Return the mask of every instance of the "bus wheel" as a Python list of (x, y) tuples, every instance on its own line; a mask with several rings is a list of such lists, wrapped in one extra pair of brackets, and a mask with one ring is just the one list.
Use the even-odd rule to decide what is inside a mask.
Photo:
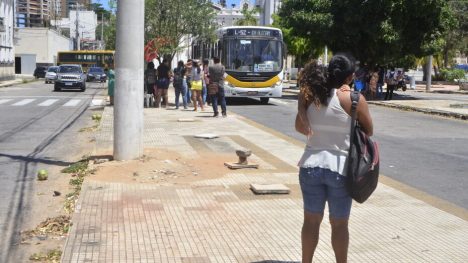
[(261, 99), (260, 97), (260, 102), (265, 105), (267, 105), (269, 101), (269, 98), (267, 97), (262, 97)]

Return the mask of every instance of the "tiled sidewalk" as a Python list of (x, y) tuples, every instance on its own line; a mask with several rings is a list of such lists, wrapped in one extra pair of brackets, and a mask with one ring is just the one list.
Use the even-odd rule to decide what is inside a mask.
[[(214, 152), (230, 151), (239, 147), (254, 147), (254, 159), (263, 167), (256, 172), (233, 171), (220, 178), (199, 181), (193, 184), (175, 185), (170, 184), (158, 185), (107, 183), (86, 179), (73, 220), (73, 225), (65, 247), (62, 262), (263, 262), (299, 262), (301, 257), (300, 233), (302, 222), (302, 201), (298, 184), (296, 162), (303, 151), (300, 147), (243, 121), (239, 116), (231, 115), (227, 118), (203, 118), (209, 114), (159, 109), (145, 109), (145, 123), (152, 123), (145, 128), (145, 142), (152, 147), (168, 149), (192, 156), (200, 153), (201, 148)], [(354, 204), (350, 221), (350, 237), (349, 262), (468, 262), (468, 222), (381, 183), (372, 198), (363, 205)], [(330, 229), (326, 214), (314, 262), (335, 262), (330, 242)], [(279, 183), (285, 183), (292, 191), (290, 195), (268, 196), (255, 196), (249, 189), (249, 183)], [(99, 147), (111, 146), (112, 108), (106, 108), (103, 116), (101, 132), (97, 137)], [(218, 133), (220, 138), (212, 140), (200, 140), (196, 145), (191, 140), (194, 129), (199, 133)], [(194, 118), (197, 122), (179, 123), (177, 118)]]

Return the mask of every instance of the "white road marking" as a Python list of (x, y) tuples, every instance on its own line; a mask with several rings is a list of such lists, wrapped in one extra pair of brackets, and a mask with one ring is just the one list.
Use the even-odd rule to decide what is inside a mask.
[(32, 102), (36, 100), (34, 99), (24, 99), (12, 105), (15, 106), (23, 106)]
[(90, 102), (90, 106), (103, 106), (105, 105), (105, 101), (102, 99), (93, 99), (91, 103)]
[(0, 99), (0, 104), (3, 104), (12, 100), (13, 99)]
[(59, 100), (57, 99), (49, 99), (37, 105), (40, 106), (49, 106), (53, 104)]
[(289, 103), (278, 99), (270, 98), (270, 100), (271, 102), (285, 105), (289, 104)]
[(62, 106), (68, 107), (72, 107), (77, 105), (82, 101), (78, 99), (72, 99), (70, 100)]

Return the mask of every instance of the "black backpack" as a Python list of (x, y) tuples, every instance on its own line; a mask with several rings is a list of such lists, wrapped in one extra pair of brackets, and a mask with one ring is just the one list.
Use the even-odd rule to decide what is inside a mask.
[(360, 96), (359, 92), (351, 92), (352, 107), (351, 114), (352, 119), (351, 123), (350, 142), (350, 147), (347, 160), (347, 186), (350, 196), (357, 202), (362, 203), (367, 200), (377, 187), (379, 174), (379, 163), (380, 165), (378, 144), (372, 140), (369, 136), (362, 131), (356, 119), (356, 109)]
[(183, 82), (183, 69), (179, 68), (175, 68), (174, 71), (173, 81), (173, 85), (177, 86), (181, 86)]
[(152, 69), (148, 69), (147, 71), (147, 75), (146, 78), (147, 84), (152, 85), (156, 84), (156, 70)]

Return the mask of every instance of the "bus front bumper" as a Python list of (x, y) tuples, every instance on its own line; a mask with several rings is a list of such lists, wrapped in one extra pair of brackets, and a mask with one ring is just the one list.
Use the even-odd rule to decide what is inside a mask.
[(282, 82), (281, 84), (272, 86), (273, 87), (261, 88), (247, 88), (235, 87), (231, 85), (226, 85), (225, 83), (224, 89), (226, 98), (227, 97), (281, 97), (282, 95)]

